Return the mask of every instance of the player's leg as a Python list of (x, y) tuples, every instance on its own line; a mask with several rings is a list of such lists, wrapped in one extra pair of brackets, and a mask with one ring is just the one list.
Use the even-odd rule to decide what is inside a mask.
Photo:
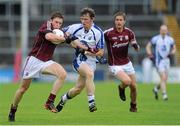
[(85, 86), (85, 77), (84, 77), (80, 75), (79, 75), (78, 79), (76, 83), (75, 87), (71, 88), (68, 93), (69, 97), (73, 98), (74, 97), (81, 93), (82, 89), (83, 90)]
[(85, 78), (79, 75), (76, 85), (72, 88), (66, 93), (62, 96), (60, 101), (56, 107), (59, 113), (61, 110), (62, 110), (67, 100), (68, 101), (70, 99), (71, 99), (79, 94), (80, 94), (80, 93), (83, 89), (85, 86)]
[[(154, 95), (156, 100), (158, 100), (158, 93), (160, 89), (160, 83), (155, 83), (153, 90)], [(159, 66), (157, 65), (156, 64), (156, 69), (159, 74), (158, 70), (159, 72), (160, 66), (159, 64)]]
[(167, 92), (166, 89), (166, 85), (168, 76), (166, 72), (161, 72), (159, 73), (161, 81), (160, 83), (161, 91), (162, 89), (163, 100), (168, 100)]
[(125, 101), (126, 100), (125, 89), (125, 88), (131, 84), (132, 83), (131, 79), (124, 71), (120, 70), (115, 76), (117, 79), (121, 80), (122, 84), (121, 84), (118, 86), (119, 96), (122, 101)]
[(9, 117), (9, 121), (15, 121), (15, 113), (17, 109), (18, 105), (22, 98), (24, 93), (26, 92), (30, 85), (31, 81), (31, 79), (24, 79), (23, 78), (22, 83), (19, 88), (16, 92), (14, 97), (13, 102), (11, 105), (11, 106), (10, 110), (9, 115), (8, 119)]
[(66, 72), (64, 68), (59, 64), (58, 63), (54, 63), (44, 68), (42, 71), (43, 74), (49, 74), (54, 75), (58, 78), (57, 79), (54, 83), (52, 89), (48, 98), (45, 105), (45, 108), (51, 110), (51, 111), (56, 113), (57, 111), (56, 107), (54, 106), (54, 102), (57, 94), (61, 87), (62, 87), (66, 77)]
[(95, 92), (94, 77), (94, 71), (88, 64), (84, 63), (82, 64), (81, 64), (78, 70), (80, 75), (84, 77), (85, 77), (85, 83), (87, 94), (88, 101), (89, 105), (89, 111), (92, 112), (96, 111), (97, 109), (95, 103), (95, 94), (94, 96)]
[(153, 92), (156, 100), (158, 100), (158, 92), (160, 89), (160, 83), (157, 84), (156, 83), (153, 89)]
[(137, 89), (136, 85), (137, 87), (135, 74), (129, 74), (130, 79), (131, 77), (132, 82), (130, 86), (129, 85), (130, 91), (130, 96), (131, 100), (130, 105), (130, 111), (133, 112), (137, 112)]
[(158, 67), (158, 71), (160, 78), (160, 86), (162, 91), (163, 99), (164, 100), (168, 100), (168, 98), (166, 90), (166, 84), (168, 77), (168, 71), (170, 66), (170, 62), (169, 59), (164, 59), (163, 61), (162, 59)]

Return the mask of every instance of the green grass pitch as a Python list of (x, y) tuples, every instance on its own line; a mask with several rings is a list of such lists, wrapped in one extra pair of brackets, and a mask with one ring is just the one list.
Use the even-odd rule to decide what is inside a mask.
[[(123, 102), (119, 100), (117, 86), (116, 82), (110, 81), (108, 82), (96, 82), (96, 102), (98, 110), (94, 113), (90, 113), (88, 109), (88, 105), (87, 101), (86, 92), (84, 91), (78, 96), (71, 100), (67, 102), (62, 112), (56, 114), (51, 112), (44, 109), (43, 106), (48, 96), (51, 89), (52, 84), (32, 83), (29, 89), (23, 97), (22, 101), (20, 102), (18, 110), (16, 114), (16, 122), (8, 122), (8, 116), (9, 108), (15, 92), (19, 85), (12, 84), (0, 85), (0, 125), (9, 125), (13, 124), (18, 125), (72, 125), (157, 125), (155, 124), (164, 125), (180, 125), (180, 84), (168, 84), (168, 91), (169, 101), (163, 101), (161, 95), (159, 94), (160, 98), (158, 101), (154, 99), (154, 96), (152, 92), (153, 85), (138, 84), (138, 113), (133, 113), (129, 112), (129, 90), (127, 87), (126, 91), (127, 101)], [(55, 104), (56, 102), (56, 105), (61, 95), (65, 93), (69, 89), (74, 85), (71, 83), (66, 83), (57, 96)]]

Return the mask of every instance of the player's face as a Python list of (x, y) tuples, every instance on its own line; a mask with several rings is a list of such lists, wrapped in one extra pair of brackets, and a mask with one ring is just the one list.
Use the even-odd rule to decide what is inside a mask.
[(63, 22), (63, 19), (58, 17), (57, 17), (53, 19), (52, 18), (52, 23), (53, 29), (58, 29), (62, 26)]
[(80, 18), (82, 24), (85, 29), (88, 30), (91, 28), (93, 22), (93, 18), (92, 20), (90, 16), (88, 15), (90, 14), (84, 14), (86, 15), (82, 15)]
[(165, 35), (168, 33), (168, 30), (166, 25), (162, 25), (160, 28), (160, 34), (164, 36)]
[(125, 21), (123, 16), (116, 16), (115, 19), (115, 27), (118, 29), (122, 29), (124, 27)]

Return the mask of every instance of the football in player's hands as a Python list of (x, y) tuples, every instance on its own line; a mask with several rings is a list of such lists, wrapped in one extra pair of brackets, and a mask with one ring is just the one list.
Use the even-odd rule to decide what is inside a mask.
[[(64, 32), (62, 30), (58, 29), (55, 29), (51, 32), (54, 32), (52, 33), (58, 36), (64, 36)], [(61, 42), (53, 41), (51, 42), (54, 44), (59, 44)]]
[(58, 36), (64, 36), (64, 32), (62, 30), (58, 29), (54, 29), (52, 32)]

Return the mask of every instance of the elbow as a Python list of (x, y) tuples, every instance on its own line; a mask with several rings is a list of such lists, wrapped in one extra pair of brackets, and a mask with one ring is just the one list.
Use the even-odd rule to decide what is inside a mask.
[(45, 37), (46, 40), (53, 41), (53, 38), (51, 34), (46, 34)]

